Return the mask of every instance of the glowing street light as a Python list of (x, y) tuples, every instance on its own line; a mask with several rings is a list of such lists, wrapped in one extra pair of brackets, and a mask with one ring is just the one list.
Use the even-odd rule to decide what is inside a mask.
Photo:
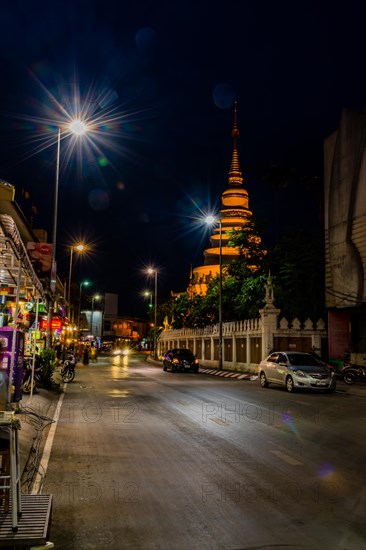
[(149, 298), (149, 308), (151, 311), (152, 307), (152, 292), (147, 290), (145, 291), (144, 291), (143, 295), (145, 296), (143, 297)]
[(77, 120), (73, 120), (69, 125), (69, 128), (72, 133), (79, 136), (84, 134), (88, 129), (88, 127), (86, 123), (79, 119), (75, 119)]
[(154, 355), (154, 359), (157, 360), (157, 348), (156, 350), (157, 344), (157, 277), (158, 273), (156, 269), (151, 267), (147, 269), (147, 274), (150, 275), (154, 275), (155, 286), (154, 297), (154, 332), (153, 343)]
[[(60, 172), (60, 157), (61, 135), (61, 128), (58, 129), (57, 147), (56, 166), (55, 187), (54, 200), (53, 223), (52, 241), (53, 247), (53, 255), (52, 259), (54, 280), (52, 281), (55, 285), (56, 281), (56, 268), (55, 263), (56, 255), (57, 233), (58, 211), (59, 178)], [(87, 131), (88, 127), (84, 122), (79, 119), (72, 120), (67, 126), (69, 133), (79, 136), (83, 135)]]
[(70, 257), (69, 271), (68, 286), (68, 296), (67, 300), (68, 304), (68, 311), (69, 323), (71, 319), (71, 303), (70, 299), (71, 293), (72, 269), (73, 261), (73, 254), (74, 250), (79, 253), (83, 253), (87, 248), (86, 245), (80, 243), (80, 244), (71, 246)]
[(216, 218), (212, 215), (208, 215), (204, 220), (209, 226), (216, 225), (218, 222), (219, 228), (219, 346), (218, 369), (222, 370), (223, 365), (222, 342), (223, 339), (222, 334), (222, 222), (221, 218)]
[[(56, 286), (57, 275), (56, 256), (57, 234), (58, 210), (59, 181), (60, 169), (60, 157), (61, 135), (61, 127), (58, 130), (57, 144), (56, 167), (55, 181), (54, 202), (53, 217), (52, 240), (53, 247), (52, 248), (52, 262), (50, 287), (52, 292), (55, 292)], [(67, 127), (70, 133), (79, 136), (87, 131), (87, 125), (79, 119), (75, 119), (70, 122)], [(51, 328), (52, 314), (52, 309), (50, 306), (48, 314), (48, 324), (47, 347), (52, 347), (52, 332)]]

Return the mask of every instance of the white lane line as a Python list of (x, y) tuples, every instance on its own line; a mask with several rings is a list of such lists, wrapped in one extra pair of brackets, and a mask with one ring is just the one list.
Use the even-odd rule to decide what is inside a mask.
[(303, 465), (303, 463), (282, 452), (277, 450), (271, 450), (270, 452), (275, 455), (279, 458), (292, 465)]
[(49, 461), (54, 437), (61, 410), (63, 400), (66, 392), (67, 384), (64, 384), (64, 392), (60, 395), (53, 419), (53, 423), (51, 425), (43, 451), (42, 457), (38, 467), (37, 475), (33, 483), (32, 487), (31, 494), (40, 494), (42, 491), (42, 486), (44, 478), (45, 478)]

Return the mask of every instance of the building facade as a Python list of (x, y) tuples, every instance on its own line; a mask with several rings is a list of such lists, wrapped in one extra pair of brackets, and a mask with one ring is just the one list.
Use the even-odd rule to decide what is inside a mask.
[(333, 359), (342, 359), (345, 353), (351, 353), (351, 361), (358, 364), (366, 364), (366, 113), (345, 109), (342, 114), (338, 130), (325, 140), (324, 145), (325, 238), (326, 262), (325, 284), (326, 288), (326, 305), (328, 312), (329, 356)]

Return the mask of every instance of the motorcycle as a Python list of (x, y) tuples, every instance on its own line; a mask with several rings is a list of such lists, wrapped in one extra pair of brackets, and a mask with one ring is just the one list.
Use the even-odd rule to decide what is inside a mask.
[(69, 357), (65, 360), (63, 364), (60, 372), (63, 382), (70, 382), (74, 380), (75, 374), (76, 359), (74, 355), (69, 355)]
[(349, 364), (346, 364), (342, 371), (342, 375), (344, 382), (350, 385), (356, 382), (361, 380), (366, 381), (366, 366), (362, 366)]
[(38, 387), (42, 385), (42, 371), (44, 367), (44, 364), (40, 356), (36, 355), (35, 358), (35, 364), (34, 368), (33, 379), (32, 378), (32, 359), (25, 359), (23, 369), (22, 392), (26, 394), (35, 393)]

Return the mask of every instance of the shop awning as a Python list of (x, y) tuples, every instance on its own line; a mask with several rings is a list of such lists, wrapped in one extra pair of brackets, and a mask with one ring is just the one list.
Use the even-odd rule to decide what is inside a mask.
[(25, 247), (13, 218), (7, 214), (0, 214), (0, 282), (2, 287), (17, 288), (18, 273), (20, 268), (20, 286), (28, 290), (34, 295), (37, 295), (46, 305), (47, 301), (43, 286), (34, 270)]

